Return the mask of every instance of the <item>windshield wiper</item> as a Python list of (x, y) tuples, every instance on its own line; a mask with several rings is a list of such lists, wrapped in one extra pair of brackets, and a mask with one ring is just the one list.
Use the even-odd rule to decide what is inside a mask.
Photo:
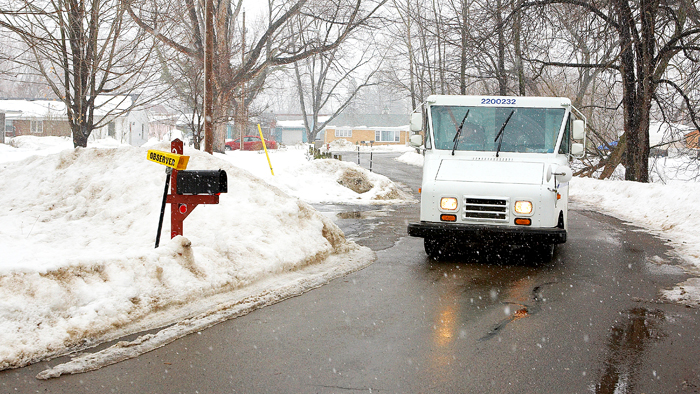
[(499, 153), (501, 148), (503, 137), (504, 132), (503, 134), (505, 128), (515, 111), (513, 109), (507, 118), (502, 125), (494, 140), (494, 142), (498, 141), (498, 145), (496, 153), (496, 157), (499, 157)]
[(463, 126), (469, 114), (470, 110), (471, 109), (468, 109), (463, 119), (462, 120), (460, 125), (453, 139), (454, 145), (453, 144), (452, 154), (454, 157), (454, 153), (459, 142), (458, 141), (459, 137), (460, 137)]

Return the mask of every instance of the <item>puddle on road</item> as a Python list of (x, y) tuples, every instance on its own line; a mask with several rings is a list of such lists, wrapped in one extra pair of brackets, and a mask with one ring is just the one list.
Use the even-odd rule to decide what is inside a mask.
[(334, 215), (339, 219), (347, 220), (348, 219), (374, 219), (382, 217), (387, 217), (390, 213), (386, 211), (379, 211), (375, 210), (373, 211), (359, 211), (339, 212)]
[(662, 257), (657, 255), (646, 259), (645, 269), (652, 274), (659, 275), (682, 275), (686, 272), (681, 266), (674, 264), (668, 260)]
[[(647, 375), (651, 371), (644, 371), (640, 368), (645, 350), (654, 342), (665, 336), (659, 327), (665, 318), (664, 313), (658, 310), (651, 310), (644, 308), (634, 308), (622, 314), (623, 318), (612, 327), (609, 340), (607, 345), (608, 355), (603, 364), (602, 374), (592, 391), (597, 394), (624, 394), (636, 392), (635, 387), (637, 382), (642, 378), (641, 374)], [(656, 372), (652, 370), (651, 375), (657, 379)]]
[(413, 216), (417, 216), (417, 209), (411, 204), (372, 206), (348, 205), (320, 205), (313, 205), (319, 212), (328, 217), (343, 231), (347, 239), (368, 247), (375, 251), (390, 248), (402, 237), (407, 236), (406, 226), (409, 220), (413, 220)]
[[(509, 324), (517, 320), (534, 315), (541, 310), (541, 304), (544, 300), (542, 292), (544, 286), (555, 284), (557, 282), (547, 282), (533, 287), (530, 291), (529, 299), (527, 304), (523, 304), (510, 301), (504, 301), (503, 303), (507, 305), (508, 316), (495, 325), (483, 336), (478, 341), (486, 341), (491, 339), (497, 335)], [(511, 314), (510, 310), (514, 310)]]

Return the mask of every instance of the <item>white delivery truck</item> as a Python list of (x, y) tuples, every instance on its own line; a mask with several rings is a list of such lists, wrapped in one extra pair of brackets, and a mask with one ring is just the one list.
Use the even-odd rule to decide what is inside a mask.
[(570, 161), (585, 154), (585, 117), (565, 98), (543, 97), (511, 97), (432, 95), (411, 116), (411, 131), (424, 131), (425, 142), (419, 133), (410, 137), (412, 145), (424, 145), (424, 165), (421, 191), (420, 222), (408, 224), (408, 235), (424, 238), (425, 252), (432, 258), (450, 256), (470, 245), (504, 245), (526, 248), (544, 258), (551, 256), (554, 245), (566, 242), (568, 225), (568, 183), (572, 177)]

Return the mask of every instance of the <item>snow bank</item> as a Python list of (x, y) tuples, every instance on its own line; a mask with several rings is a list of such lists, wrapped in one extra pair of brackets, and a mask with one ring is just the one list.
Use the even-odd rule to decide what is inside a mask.
[[(364, 266), (373, 260), (372, 252), (345, 240), (342, 230), (306, 204), (217, 157), (186, 149), (185, 153), (191, 156), (188, 169), (225, 169), (228, 175), (228, 193), (222, 194), (218, 205), (199, 205), (184, 223), (184, 236), (169, 240), (169, 214), (165, 219), (160, 249), (153, 248), (165, 177), (164, 167), (146, 160), (146, 148), (121, 146), (113, 149), (70, 149), (46, 156), (32, 156), (20, 161), (0, 163), (0, 224), (0, 246), (3, 252), (0, 262), (0, 369), (15, 367), (90, 346), (131, 333), (166, 325), (204, 313), (220, 304), (239, 305), (242, 297), (249, 300), (264, 292), (266, 302), (272, 302), (319, 285), (332, 278)], [(156, 148), (167, 151), (170, 144), (162, 144)], [(268, 288), (255, 287), (267, 282)]]
[(394, 160), (411, 165), (418, 166), (422, 167), (424, 162), (424, 156), (414, 151), (405, 153)]
[[(270, 158), (275, 176), (272, 175), (265, 155), (254, 152), (246, 152), (236, 151), (227, 153), (224, 158), (234, 164), (249, 171), (258, 177), (292, 195), (310, 203), (390, 204), (413, 202), (413, 197), (404, 192), (387, 177), (367, 170), (351, 162), (340, 161), (332, 159), (316, 160), (310, 161), (306, 159), (301, 150), (291, 149), (287, 151), (271, 151)], [(368, 190), (353, 188), (351, 183), (363, 183), (370, 186)]]

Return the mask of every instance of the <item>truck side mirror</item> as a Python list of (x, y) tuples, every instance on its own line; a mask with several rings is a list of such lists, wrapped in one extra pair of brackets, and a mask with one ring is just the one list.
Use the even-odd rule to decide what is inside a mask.
[(178, 195), (187, 194), (195, 195), (200, 194), (212, 195), (222, 193), (227, 193), (227, 174), (223, 169), (217, 170), (202, 170), (178, 171), (177, 178), (176, 192)]
[(584, 155), (584, 145), (580, 143), (573, 143), (571, 146), (571, 155), (575, 157), (576, 158), (582, 158)]
[(571, 168), (567, 166), (556, 166), (556, 168), (549, 166), (546, 172), (546, 181), (549, 182), (552, 178), (553, 175), (556, 176), (556, 183), (567, 183), (572, 179), (573, 175)]
[(422, 130), (423, 124), (423, 117), (421, 112), (415, 112), (411, 114), (410, 123), (410, 130), (413, 132), (418, 132)]
[(410, 136), (409, 141), (410, 145), (414, 147), (418, 147), (422, 145), (423, 141), (422, 137), (420, 134), (417, 134)]
[(585, 135), (585, 122), (582, 120), (577, 119), (573, 121), (573, 134), (572, 136), (574, 140), (580, 140), (584, 139)]

